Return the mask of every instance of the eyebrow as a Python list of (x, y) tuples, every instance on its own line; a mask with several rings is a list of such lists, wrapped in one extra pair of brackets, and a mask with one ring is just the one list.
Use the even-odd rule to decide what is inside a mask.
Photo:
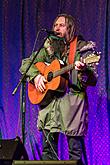
[(55, 23), (54, 26), (59, 24), (60, 25), (66, 26), (66, 24), (64, 23)]

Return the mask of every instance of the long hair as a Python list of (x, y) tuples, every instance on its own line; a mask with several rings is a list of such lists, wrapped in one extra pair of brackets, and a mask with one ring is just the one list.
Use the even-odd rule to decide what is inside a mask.
[(59, 14), (56, 18), (53, 23), (53, 27), (51, 28), (54, 28), (54, 26), (59, 17), (64, 17), (65, 19), (66, 24), (68, 31), (69, 38), (69, 42), (74, 39), (77, 34), (77, 27), (75, 18), (70, 15), (66, 14)]

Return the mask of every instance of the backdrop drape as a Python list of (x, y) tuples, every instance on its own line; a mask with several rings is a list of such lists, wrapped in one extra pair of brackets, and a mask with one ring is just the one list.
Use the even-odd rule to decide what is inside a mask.
[[(18, 83), (21, 77), (19, 70), (21, 63), (22, 59), (27, 57), (31, 54), (37, 33), (41, 28), (51, 29), (51, 25), (55, 17), (60, 13), (66, 13), (70, 14), (76, 18), (79, 26), (79, 30), (86, 40), (91, 40), (97, 43), (97, 50), (101, 52), (101, 60), (98, 69), (99, 75), (98, 82), (95, 88), (91, 87), (88, 88), (89, 104), (90, 104), (89, 111), (89, 128), (85, 143), (87, 152), (88, 164), (91, 165), (109, 165), (110, 163), (110, 95), (110, 50), (110, 0), (79, 0), (81, 1), (73, 0), (6, 0), (1, 0), (0, 3), (0, 74), (1, 78), (0, 85), (0, 138), (7, 139), (15, 138), (18, 134), (22, 139), (22, 127), (20, 99), (20, 86), (15, 94), (16, 95), (12, 96), (12, 92)], [(37, 118), (38, 114), (37, 105), (32, 105), (29, 101), (27, 95), (27, 84), (26, 86), (26, 113), (25, 120), (26, 118), (25, 129), (25, 138), (26, 136), (25, 144), (30, 160), (34, 159), (39, 160), (41, 155), (42, 149), (42, 135), (37, 129)], [(68, 160), (68, 150), (67, 143), (65, 137), (61, 134), (60, 138), (59, 147), (59, 156), (61, 159)], [(42, 32), (36, 44), (35, 50), (37, 50), (43, 41), (45, 34)]]

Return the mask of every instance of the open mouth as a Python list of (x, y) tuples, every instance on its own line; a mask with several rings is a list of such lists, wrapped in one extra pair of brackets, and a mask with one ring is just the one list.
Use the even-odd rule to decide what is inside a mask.
[(56, 32), (56, 34), (58, 37), (62, 37), (62, 34), (60, 32)]

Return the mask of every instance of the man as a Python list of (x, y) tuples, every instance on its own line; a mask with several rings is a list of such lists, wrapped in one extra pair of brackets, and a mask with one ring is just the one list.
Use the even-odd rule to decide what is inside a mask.
[[(30, 83), (34, 85), (37, 91), (43, 94), (46, 90), (46, 86), (48, 82), (48, 80), (43, 73), (41, 73), (39, 69), (34, 65), (39, 62), (51, 63), (56, 59), (58, 59), (63, 67), (66, 65), (70, 65), (74, 62), (74, 67), (71, 69), (64, 72), (61, 76), (66, 82), (63, 89), (57, 89), (51, 93), (49, 98), (45, 99), (45, 96), (43, 100), (39, 105), (40, 109), (38, 117), (38, 129), (42, 131), (44, 136), (43, 137), (43, 143), (42, 160), (60, 160), (57, 153), (58, 141), (59, 132), (64, 133), (67, 137), (68, 144), (69, 150), (69, 160), (76, 160), (82, 162), (82, 142), (85, 135), (86, 135), (88, 123), (88, 112), (87, 107), (88, 109), (87, 95), (86, 90), (87, 86), (95, 86), (97, 81), (96, 65), (94, 64), (89, 65), (84, 62), (83, 58), (87, 57), (94, 52), (95, 46), (94, 42), (89, 41), (85, 41), (82, 37), (77, 35), (76, 27), (74, 19), (72, 16), (65, 14), (60, 14), (55, 20), (53, 24), (53, 30), (56, 35), (49, 36), (45, 42), (44, 46), (38, 54), (33, 64), (27, 74)], [(31, 58), (23, 60), (20, 70), (22, 74), (25, 72), (27, 66), (31, 60)]]

